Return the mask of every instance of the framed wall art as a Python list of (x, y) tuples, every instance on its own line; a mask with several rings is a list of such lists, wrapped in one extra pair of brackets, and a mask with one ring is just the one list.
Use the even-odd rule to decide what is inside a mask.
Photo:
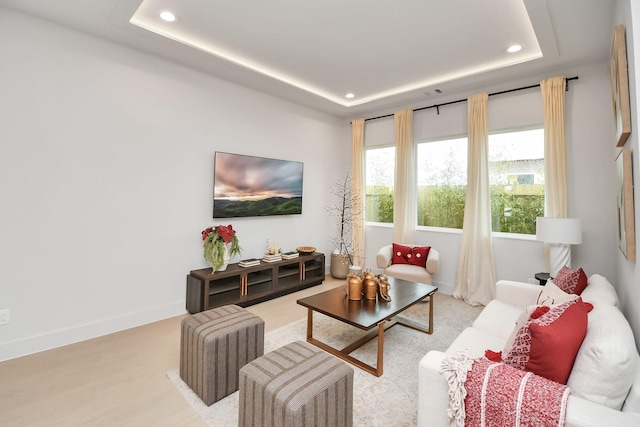
[(630, 105), (626, 47), (625, 30), (624, 25), (617, 25), (615, 28), (610, 60), (610, 74), (613, 109), (616, 144), (617, 147), (623, 147), (631, 131)]
[(634, 208), (631, 149), (627, 148), (623, 148), (616, 159), (617, 175), (617, 201), (618, 223), (618, 237), (620, 249), (628, 260), (635, 262), (635, 238), (634, 215)]

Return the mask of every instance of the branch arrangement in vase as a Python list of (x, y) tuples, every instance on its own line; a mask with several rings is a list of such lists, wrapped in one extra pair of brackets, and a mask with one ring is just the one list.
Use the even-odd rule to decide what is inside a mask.
[(360, 195), (356, 188), (353, 185), (350, 172), (348, 170), (344, 179), (338, 179), (332, 184), (331, 192), (335, 197), (331, 205), (324, 207), (330, 216), (336, 221), (339, 229), (339, 236), (330, 238), (330, 240), (336, 247), (340, 254), (346, 255), (350, 266), (354, 264), (354, 256), (358, 248), (355, 248), (352, 238), (353, 223), (362, 215), (362, 205)]

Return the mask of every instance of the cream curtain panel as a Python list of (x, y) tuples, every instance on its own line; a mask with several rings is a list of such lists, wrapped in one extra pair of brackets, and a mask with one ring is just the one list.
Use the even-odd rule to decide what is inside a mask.
[(359, 266), (364, 266), (365, 231), (364, 224), (364, 179), (364, 119), (356, 119), (352, 121), (352, 156), (351, 171), (353, 192), (356, 192), (354, 199), (360, 201), (353, 206), (360, 210), (359, 214), (353, 215), (352, 228), (352, 238), (354, 253), (353, 264)]
[[(566, 156), (565, 109), (565, 78), (561, 76), (542, 81), (540, 85), (543, 98), (544, 116), (544, 145), (545, 167), (545, 216), (552, 217), (567, 217), (567, 181)], [(549, 254), (549, 246), (545, 243), (545, 260), (548, 272), (550, 267)]]
[(460, 253), (457, 270), (456, 285), (454, 289), (453, 296), (472, 305), (485, 305), (494, 298), (495, 290), (495, 273), (492, 246), (491, 209), (488, 164), (488, 124), (487, 109), (488, 93), (480, 93), (468, 98), (468, 158), (467, 187), (462, 238)]
[(545, 185), (545, 216), (558, 217), (566, 217), (567, 211), (567, 188), (565, 118), (565, 77), (554, 77), (541, 82), (541, 89), (543, 98), (544, 114)]
[(395, 168), (394, 199), (394, 219), (393, 238), (394, 242), (410, 244), (414, 242), (414, 231), (417, 220), (416, 182), (415, 151), (412, 135), (413, 113), (411, 109), (395, 112), (396, 163)]

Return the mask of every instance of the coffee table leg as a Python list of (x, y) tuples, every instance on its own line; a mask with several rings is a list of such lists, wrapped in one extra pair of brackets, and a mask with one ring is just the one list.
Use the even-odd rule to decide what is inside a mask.
[(313, 310), (309, 308), (308, 307), (307, 326), (307, 340), (308, 342), (311, 337), (312, 339), (313, 325)]
[[(429, 323), (428, 328), (424, 328), (411, 323), (403, 322), (397, 319), (397, 317), (393, 319), (394, 322), (421, 332), (428, 334), (432, 334), (434, 329), (433, 320), (434, 315), (433, 313), (434, 301), (434, 297), (435, 293), (428, 296), (429, 300)], [(424, 300), (422, 301), (426, 304)]]
[(377, 357), (376, 372), (376, 376), (380, 377), (383, 373), (383, 366), (384, 344), (384, 339), (385, 321), (383, 321), (378, 324), (378, 344)]
[(429, 325), (427, 333), (432, 335), (433, 331), (433, 315), (434, 299), (435, 293), (429, 296)]

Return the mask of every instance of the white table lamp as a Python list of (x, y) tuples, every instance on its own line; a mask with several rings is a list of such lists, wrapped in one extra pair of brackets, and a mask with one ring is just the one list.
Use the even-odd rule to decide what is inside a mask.
[(583, 220), (575, 218), (537, 217), (536, 220), (536, 240), (549, 243), (550, 265), (550, 276), (554, 278), (563, 266), (571, 266), (571, 244), (581, 244), (582, 240), (581, 225)]

